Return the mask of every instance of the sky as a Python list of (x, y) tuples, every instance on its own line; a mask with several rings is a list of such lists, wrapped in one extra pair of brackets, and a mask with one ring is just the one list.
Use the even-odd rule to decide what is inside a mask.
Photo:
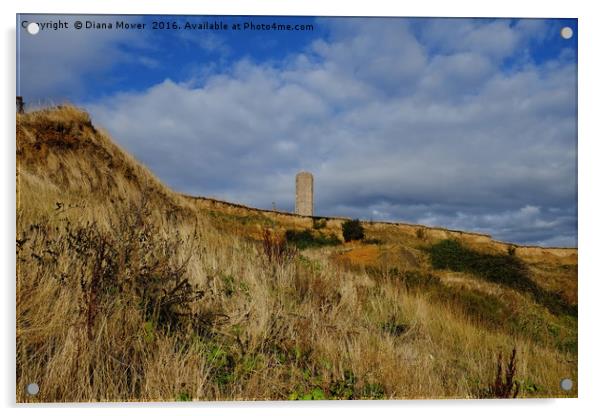
[[(21, 15), (17, 17), (17, 92), (32, 107), (69, 102), (87, 109), (95, 122), (174, 190), (267, 209), (294, 211), (295, 174), (302, 169), (314, 174), (315, 215), (415, 223), (490, 234), (498, 240), (531, 245), (577, 247), (577, 19), (497, 19), (163, 16)], [(105, 23), (126, 22), (144, 24), (145, 29), (74, 29), (75, 21)], [(303, 30), (233, 29), (246, 23), (260, 24), (303, 25)], [(22, 26), (23, 21), (46, 24), (38, 34), (30, 35)], [(185, 25), (220, 23), (221, 29), (186, 29)], [(567, 40), (560, 35), (562, 27), (571, 27), (574, 36)], [(57, 22), (67, 22), (68, 28), (53, 30)]]

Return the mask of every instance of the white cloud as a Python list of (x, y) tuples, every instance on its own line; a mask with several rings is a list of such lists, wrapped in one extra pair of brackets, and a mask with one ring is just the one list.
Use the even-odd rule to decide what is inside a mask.
[(537, 19), (523, 19), (517, 22), (507, 19), (428, 19), (421, 29), (422, 38), (428, 48), (431, 48), (442, 54), (462, 52), (472, 52), (496, 60), (500, 60), (516, 54), (520, 47), (524, 47), (528, 41), (540, 41), (548, 35), (550, 30), (549, 25), (546, 21)]
[(325, 63), (325, 68), (331, 72), (341, 74), (352, 79), (356, 82), (361, 81), (365, 82), (372, 86), (389, 92), (402, 93), (412, 90), (411, 84), (419, 78), (427, 63), (427, 56), (423, 47), (416, 39), (410, 30), (408, 21), (400, 19), (357, 19), (341, 18), (330, 21), (332, 36), (331, 41), (318, 41), (313, 44), (313, 49)]
[[(393, 19), (335, 20), (331, 35), (276, 66), (241, 60), (227, 73), (206, 75), (203, 83), (175, 83), (168, 80), (140, 93), (125, 93), (87, 106), (98, 124), (107, 127), (115, 138), (173, 187), (184, 192), (213, 196), (269, 209), (273, 200), (280, 209), (293, 209), (294, 175), (300, 168), (313, 171), (316, 181), (316, 207), (318, 215), (343, 215), (377, 219), (412, 221), (491, 233), (496, 237), (519, 242), (575, 242), (576, 156), (576, 67), (567, 61), (535, 66), (528, 61), (510, 72), (501, 68), (500, 59), (522, 51), (526, 42), (540, 36), (538, 20), (524, 23), (455, 21), (443, 22), (434, 33), (417, 37), (406, 22)], [(466, 38), (457, 45), (443, 35), (454, 39), (456, 31)]]

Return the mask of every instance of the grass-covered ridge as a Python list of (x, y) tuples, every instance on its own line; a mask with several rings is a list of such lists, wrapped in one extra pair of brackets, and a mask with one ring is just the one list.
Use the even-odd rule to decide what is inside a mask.
[[(17, 116), (17, 341), (17, 401), (97, 401), (280, 400), (450, 398), (492, 397), (518, 388), (518, 397), (576, 396), (577, 391), (565, 392), (559, 389), (559, 378), (577, 379), (577, 317), (536, 297), (532, 284), (549, 293), (576, 286), (576, 263), (570, 254), (517, 248), (515, 255), (520, 264), (509, 268), (496, 256), (509, 254), (488, 242), (460, 236), (458, 246), (449, 247), (447, 232), (419, 227), (364, 223), (365, 240), (343, 243), (341, 221), (333, 219), (307, 219), (236, 208), (212, 207), (168, 190), (150, 172), (123, 151), (79, 109), (63, 107)], [(512, 383), (496, 383), (500, 352), (505, 365), (516, 346), (516, 364)], [(25, 386), (33, 380), (41, 386), (36, 397), (26, 395)], [(560, 297), (567, 306), (576, 307), (576, 299), (569, 290)], [(430, 256), (442, 246), (442, 264)], [(531, 283), (520, 283), (517, 272), (525, 272)], [(511, 277), (485, 271), (494, 266)]]
[(463, 246), (458, 240), (445, 239), (429, 247), (429, 253), (432, 264), (436, 269), (450, 269), (455, 271), (472, 273), (485, 279), (531, 294), (535, 300), (548, 308), (552, 313), (559, 314), (577, 315), (576, 305), (570, 305), (558, 294), (546, 290), (530, 279), (527, 267), (521, 260), (514, 255), (512, 249), (506, 254), (495, 254), (481, 253)]

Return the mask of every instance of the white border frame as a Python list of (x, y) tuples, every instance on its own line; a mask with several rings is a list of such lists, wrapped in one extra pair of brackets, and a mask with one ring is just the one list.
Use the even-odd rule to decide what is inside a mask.
[[(504, 415), (517, 412), (532, 412), (563, 415), (589, 413), (602, 408), (599, 374), (602, 369), (599, 321), (602, 291), (600, 266), (596, 261), (602, 233), (599, 214), (602, 210), (599, 185), (595, 178), (602, 178), (600, 158), (600, 105), (597, 101), (601, 94), (602, 55), (599, 51), (602, 31), (601, 16), (596, 11), (595, 2), (564, 1), (528, 2), (524, 0), (509, 0), (494, 2), (467, 0), (424, 0), (394, 4), (381, 0), (358, 2), (347, 0), (307, 0), (300, 2), (277, 0), (247, 0), (211, 1), (169, 0), (154, 4), (116, 0), (89, 2), (62, 0), (21, 0), (12, 4), (2, 3), (1, 19), (5, 47), (1, 71), (5, 94), (1, 116), (5, 134), (2, 141), (1, 186), (3, 199), (2, 210), (3, 231), (0, 262), (4, 267), (2, 298), (3, 318), (0, 322), (2, 332), (0, 390), (3, 405), (10, 408), (9, 412), (37, 413), (41, 411), (48, 415), (79, 414), (84, 411), (94, 414), (106, 414), (109, 408), (118, 413), (154, 415), (204, 413), (265, 415), (344, 412), (351, 415), (375, 411), (388, 414), (417, 411), (428, 414), (465, 415), (473, 414)], [(91, 404), (28, 406), (15, 405), (15, 259), (14, 253), (15, 219), (15, 143), (14, 112), (15, 70), (15, 13), (199, 14), (346, 16), (435, 16), (458, 17), (518, 17), (579, 18), (579, 66), (579, 160), (579, 218), (579, 399), (534, 399), (510, 401), (470, 401), (458, 400), (422, 401), (290, 403), (286, 402), (162, 404), (151, 403), (131, 404)]]

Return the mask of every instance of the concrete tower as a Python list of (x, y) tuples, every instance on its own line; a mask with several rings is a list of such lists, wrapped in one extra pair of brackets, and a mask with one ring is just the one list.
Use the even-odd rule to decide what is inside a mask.
[(299, 172), (296, 176), (296, 189), (295, 212), (296, 214), (306, 216), (313, 216), (313, 175), (308, 172)]

